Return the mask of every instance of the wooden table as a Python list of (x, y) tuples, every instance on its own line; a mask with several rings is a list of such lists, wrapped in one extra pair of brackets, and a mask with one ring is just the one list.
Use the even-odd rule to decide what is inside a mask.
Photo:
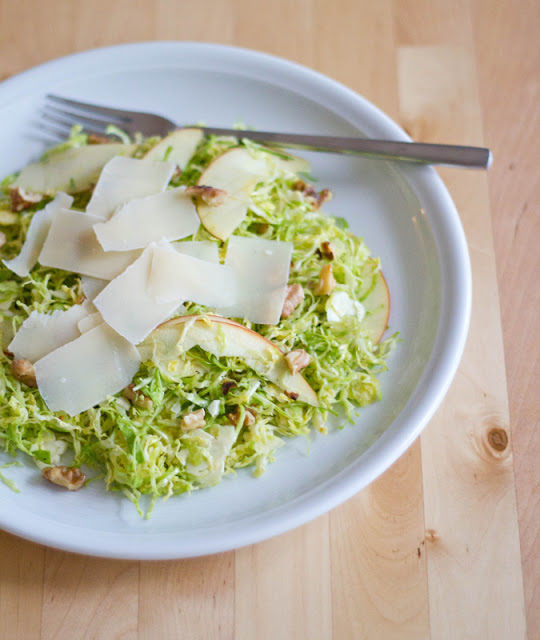
[(513, 640), (540, 637), (540, 505), (539, 364), (538, 316), (540, 311), (538, 178), (539, 90), (539, 6), (536, 0), (267, 0), (91, 0), (0, 0), (0, 79), (52, 58), (102, 45), (154, 39), (201, 40), (239, 45), (280, 55), (318, 69), (363, 94), (398, 121), (416, 140), (490, 145), (496, 160), (489, 174), (448, 169), (440, 172), (461, 214), (469, 242), (474, 278), (473, 314), (465, 356), (446, 400), (417, 443), (381, 478), (338, 509), (301, 528), (261, 544), (212, 557), (176, 562), (126, 562), (83, 557), (48, 549), (0, 532), (0, 639), (9, 640), (101, 638), (266, 639), (490, 639)]

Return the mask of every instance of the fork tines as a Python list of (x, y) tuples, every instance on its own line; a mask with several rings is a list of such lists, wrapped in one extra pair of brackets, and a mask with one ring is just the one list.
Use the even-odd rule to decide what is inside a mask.
[(46, 97), (48, 101), (41, 115), (45, 120), (54, 125), (54, 132), (58, 135), (65, 137), (70, 133), (72, 127), (78, 124), (82, 126), (86, 132), (101, 135), (105, 134), (108, 125), (113, 124), (121, 128), (129, 123), (129, 117), (121, 115), (116, 110), (80, 102), (49, 94)]

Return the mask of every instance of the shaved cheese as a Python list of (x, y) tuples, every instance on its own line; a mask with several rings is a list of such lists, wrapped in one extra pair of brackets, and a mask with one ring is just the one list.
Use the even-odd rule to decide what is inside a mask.
[(225, 263), (232, 267), (238, 279), (239, 300), (237, 304), (216, 309), (223, 316), (244, 318), (254, 323), (267, 324), (277, 324), (280, 318), (286, 291), (293, 245), (289, 242), (274, 241), (265, 239), (236, 236), (232, 236), (229, 240)]
[(146, 248), (141, 256), (119, 276), (115, 279), (94, 299), (93, 303), (101, 313), (105, 321), (119, 333), (135, 345), (146, 337), (156, 326), (168, 318), (185, 299), (180, 297), (166, 302), (157, 302), (147, 286), (152, 262), (155, 243)]
[(140, 255), (140, 251), (112, 252), (105, 252), (97, 240), (93, 229), (94, 225), (100, 222), (100, 218), (83, 213), (65, 209), (61, 209), (56, 215), (53, 221), (38, 261), (43, 265), (62, 269), (109, 280), (115, 277), (120, 273)]
[(33, 311), (23, 323), (8, 348), (17, 358), (23, 358), (35, 362), (47, 354), (61, 346), (66, 344), (79, 337), (80, 333), (78, 326), (79, 321), (89, 313), (87, 304), (82, 305), (74, 305), (65, 311), (56, 310), (49, 314)]
[(232, 268), (228, 266), (204, 261), (189, 255), (179, 253), (168, 246), (162, 244), (154, 249), (152, 265), (149, 281), (149, 288), (157, 301), (164, 302), (171, 300), (187, 300), (212, 307), (235, 304), (238, 297), (237, 284), (237, 279)]
[(136, 348), (106, 324), (102, 323), (71, 342), (51, 352), (34, 364), (38, 388), (50, 411), (66, 411), (70, 416), (74, 416), (90, 408), (126, 387), (132, 380), (140, 365), (140, 357)]
[(216, 242), (208, 241), (182, 241), (180, 242), (172, 242), (171, 246), (175, 251), (216, 264), (220, 263), (219, 257), (218, 246)]
[(108, 285), (109, 281), (99, 278), (91, 277), (93, 276), (82, 275), (81, 278), (83, 292), (87, 299), (91, 301)]
[(18, 256), (3, 263), (13, 272), (22, 277), (27, 276), (37, 261), (50, 228), (55, 215), (62, 208), (69, 208), (72, 204), (74, 198), (60, 191), (54, 199), (46, 205), (44, 209), (36, 212), (32, 218), (26, 236), (24, 244)]
[(86, 209), (87, 213), (107, 220), (118, 207), (135, 198), (140, 198), (163, 191), (168, 184), (175, 169), (174, 163), (145, 160), (117, 156), (108, 162), (103, 169)]
[(90, 188), (96, 181), (102, 168), (113, 157), (119, 155), (130, 155), (137, 149), (135, 144), (109, 144), (87, 145), (69, 149), (49, 155), (45, 160), (26, 166), (20, 173), (13, 185), (39, 193), (62, 191), (70, 193), (76, 193)]
[(103, 318), (99, 312), (93, 312), (95, 313), (90, 313), (79, 320), (78, 324), (78, 328), (81, 334), (86, 332), (94, 328), (104, 322)]
[(106, 222), (96, 224), (94, 228), (98, 240), (105, 251), (117, 250), (122, 251), (139, 248), (143, 248), (153, 241), (157, 242), (163, 238), (170, 240), (176, 240), (189, 236), (196, 232), (200, 225), (200, 220), (191, 198), (185, 196), (185, 187), (180, 187), (142, 198), (138, 198), (131, 200), (123, 206)]

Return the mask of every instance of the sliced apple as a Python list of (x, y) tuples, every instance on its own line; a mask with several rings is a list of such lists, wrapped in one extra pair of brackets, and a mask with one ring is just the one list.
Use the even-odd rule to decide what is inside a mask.
[(203, 133), (200, 129), (192, 128), (187, 128), (174, 131), (159, 142), (145, 154), (145, 158), (157, 161), (165, 160), (169, 162), (173, 162), (182, 169), (185, 167), (193, 155), (199, 143), (203, 137)]
[(225, 152), (214, 160), (199, 177), (198, 184), (214, 187), (225, 191), (228, 196), (224, 203), (213, 206), (207, 204), (201, 200), (197, 204), (197, 210), (203, 226), (213, 235), (222, 241), (226, 240), (241, 223), (244, 219), (249, 208), (251, 193), (258, 182), (272, 174), (273, 167), (295, 173), (299, 171), (309, 171), (310, 166), (309, 162), (293, 155), (287, 154), (281, 157), (270, 151), (266, 156), (253, 157), (248, 149), (241, 147), (235, 147)]
[(318, 406), (317, 395), (300, 373), (291, 375), (283, 353), (276, 345), (259, 334), (238, 323), (222, 317), (209, 315), (205, 316), (190, 315), (177, 317), (165, 322), (152, 332), (138, 347), (142, 360), (152, 360), (165, 371), (170, 371), (182, 354), (196, 345), (216, 356), (241, 357), (252, 370), (268, 379), (282, 389), (290, 393), (298, 394), (298, 400), (314, 406)]
[(136, 145), (116, 143), (106, 144), (88, 145), (69, 149), (48, 156), (46, 160), (31, 164), (22, 169), (12, 186), (40, 193), (54, 193), (59, 190), (69, 193), (77, 193), (87, 189), (96, 182), (102, 169), (109, 160), (118, 155), (131, 156), (136, 149)]
[(200, 200), (197, 204), (197, 210), (203, 226), (213, 235), (221, 240), (226, 240), (244, 219), (247, 213), (251, 193), (256, 185), (267, 173), (267, 163), (265, 158), (254, 158), (246, 148), (236, 147), (219, 156), (202, 172), (197, 184), (210, 186), (224, 190), (227, 194), (227, 198), (224, 203), (216, 206), (211, 206)]
[(390, 310), (390, 297), (387, 284), (382, 272), (378, 271), (375, 277), (375, 282), (368, 296), (361, 302), (367, 312), (361, 324), (367, 331), (369, 336), (375, 344), (380, 341), (387, 327)]
[[(309, 161), (303, 158), (277, 150), (272, 150), (268, 153), (271, 153), (272, 160), (276, 163), (277, 167), (295, 174), (300, 172), (309, 173), (311, 169)], [(274, 155), (278, 153), (281, 155)]]

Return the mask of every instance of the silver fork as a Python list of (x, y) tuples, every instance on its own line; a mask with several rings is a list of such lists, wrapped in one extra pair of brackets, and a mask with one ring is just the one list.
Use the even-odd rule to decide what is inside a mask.
[[(209, 127), (198, 127), (207, 135), (212, 134), (245, 138), (283, 148), (330, 152), (342, 154), (358, 154), (378, 158), (395, 160), (410, 161), (418, 163), (486, 169), (491, 165), (492, 157), (490, 150), (486, 148), (440, 144), (406, 142), (357, 138), (268, 132)], [(171, 120), (156, 114), (118, 109), (81, 102), (49, 94), (43, 117), (55, 126), (53, 130), (58, 136), (66, 137), (74, 124), (81, 124), (88, 133), (105, 135), (108, 124), (115, 125), (130, 135), (140, 133), (147, 136), (154, 135), (165, 135), (180, 127)]]

